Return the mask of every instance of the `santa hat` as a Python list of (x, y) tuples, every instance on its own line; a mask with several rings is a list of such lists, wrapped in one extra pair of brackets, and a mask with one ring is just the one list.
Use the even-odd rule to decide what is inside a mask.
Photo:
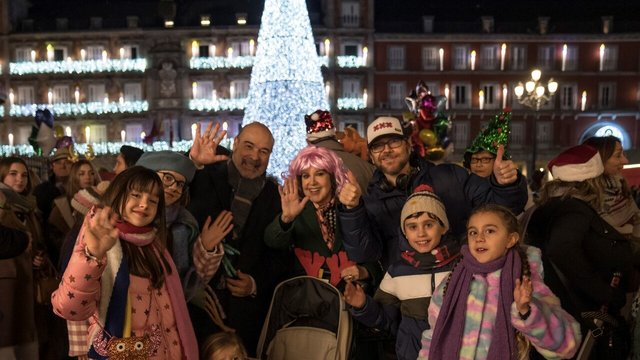
[[(504, 145), (506, 151), (510, 129), (510, 125), (511, 111), (503, 111), (493, 117), (485, 129), (484, 129), (478, 134), (469, 147), (465, 151), (465, 153), (475, 154), (476, 153), (483, 150), (487, 151), (495, 155), (499, 145)], [(505, 150), (505, 158), (509, 158), (508, 157)]]
[(549, 162), (548, 168), (554, 179), (558, 179), (565, 182), (578, 181), (582, 181), (596, 177), (602, 174), (604, 170), (602, 161), (598, 151), (594, 147), (584, 144), (567, 149)]
[(401, 121), (394, 117), (379, 117), (369, 125), (367, 129), (367, 137), (368, 145), (371, 145), (374, 141), (380, 137), (389, 135), (393, 135), (401, 137), (405, 137), (402, 126), (400, 122)]
[(320, 140), (324, 138), (333, 137), (336, 135), (336, 130), (330, 112), (321, 110), (316, 110), (314, 113), (304, 116), (306, 127), (307, 133), (306, 137), (309, 142), (314, 142)]
[(439, 197), (435, 194), (430, 186), (423, 184), (418, 186), (408, 198), (403, 207), (401, 213), (401, 221), (400, 226), (402, 230), (403, 234), (405, 234), (404, 225), (406, 219), (413, 214), (424, 212), (432, 214), (438, 218), (443, 224), (445, 233), (449, 228), (449, 224), (444, 205)]

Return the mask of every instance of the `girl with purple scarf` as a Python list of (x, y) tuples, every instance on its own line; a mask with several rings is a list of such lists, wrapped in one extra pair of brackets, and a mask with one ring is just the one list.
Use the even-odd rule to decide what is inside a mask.
[(423, 332), (422, 347), (418, 359), (463, 359), (467, 360), (498, 359), (528, 359), (531, 344), (544, 358), (570, 358), (577, 352), (581, 339), (580, 327), (573, 317), (561, 308), (559, 300), (542, 281), (543, 272), (539, 249), (532, 247), (520, 247), (517, 218), (507, 209), (499, 205), (487, 204), (479, 207), (472, 212), (468, 222), (468, 244), (461, 247), (462, 259), (456, 266), (448, 279), (442, 282), (432, 297), (428, 312), (430, 329)]

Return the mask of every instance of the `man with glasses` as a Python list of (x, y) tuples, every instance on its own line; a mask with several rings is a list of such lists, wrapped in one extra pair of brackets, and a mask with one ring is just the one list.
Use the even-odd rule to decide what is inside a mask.
[(493, 167), (495, 160), (495, 155), (490, 152), (486, 150), (480, 150), (479, 152), (473, 153), (466, 152), (464, 156), (465, 158), (463, 165), (473, 173), (481, 177), (485, 178), (489, 178), (493, 172)]
[[(526, 181), (511, 160), (495, 160), (491, 176), (488, 180), (469, 173), (462, 167), (452, 164), (444, 164), (436, 165), (411, 153), (411, 145), (399, 120), (393, 117), (380, 117), (369, 125), (367, 132), (370, 157), (377, 168), (368, 186), (368, 194), (364, 195), (351, 174), (349, 184), (345, 185), (339, 195), (340, 202), (339, 213), (345, 246), (350, 258), (357, 262), (361, 262), (381, 259), (384, 269), (400, 257), (398, 231), (401, 210), (409, 194), (420, 184), (429, 184), (444, 203), (450, 223), (450, 233), (457, 241), (448, 251), (456, 253), (466, 231), (466, 221), (471, 210), (482, 203), (493, 202), (509, 207), (516, 214), (521, 212), (527, 200)], [(498, 153), (500, 159), (505, 149), (501, 147)]]

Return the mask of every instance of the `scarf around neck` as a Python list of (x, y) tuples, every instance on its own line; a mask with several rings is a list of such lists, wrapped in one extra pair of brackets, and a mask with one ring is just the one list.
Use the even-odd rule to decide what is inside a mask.
[(452, 263), (459, 258), (460, 254), (459, 246), (456, 246), (455, 241), (450, 244), (441, 246), (434, 249), (428, 253), (420, 253), (414, 250), (405, 250), (401, 252), (401, 257), (402, 261), (415, 268), (425, 273), (429, 273), (436, 269), (440, 269)]
[(238, 239), (242, 233), (243, 228), (250, 213), (253, 202), (259, 195), (264, 187), (266, 182), (265, 173), (254, 179), (247, 179), (242, 177), (232, 160), (227, 161), (228, 179), (228, 184), (232, 187), (234, 192), (230, 210), (233, 214), (233, 238)]
[[(108, 265), (102, 276), (101, 287), (101, 303), (99, 307), (99, 318), (104, 324), (104, 329), (114, 336), (123, 337), (124, 316), (127, 311), (126, 307), (129, 282), (129, 274), (126, 262), (122, 260), (122, 249), (119, 244), (107, 252), (108, 264), (113, 259), (120, 264), (116, 269), (111, 269)], [(178, 333), (181, 343), (184, 358), (190, 360), (198, 360), (198, 346), (193, 328), (187, 308), (184, 294), (178, 272), (170, 254), (165, 247), (163, 254), (169, 265), (169, 269), (166, 268), (164, 262), (160, 260), (165, 272), (165, 285), (170, 298)], [(124, 221), (116, 222), (116, 227), (119, 231), (119, 236), (122, 241), (126, 241), (137, 246), (152, 245), (157, 257), (160, 258), (160, 250), (152, 244), (156, 238), (157, 230), (151, 226), (139, 227)], [(90, 355), (100, 358), (92, 347)], [(83, 236), (84, 226), (79, 237)], [(114, 279), (113, 282), (104, 279)], [(86, 216), (91, 216), (91, 212)]]
[[(333, 246), (335, 241), (336, 221), (336, 217), (335, 197), (332, 200), (325, 204), (315, 208), (316, 217), (319, 223), (324, 241), (329, 250), (333, 250)], [(312, 205), (315, 207), (315, 204)]]
[(461, 247), (462, 260), (453, 271), (443, 294), (443, 303), (434, 328), (429, 357), (435, 359), (458, 360), (464, 334), (465, 317), (467, 316), (467, 300), (470, 294), (471, 283), (474, 274), (486, 275), (501, 269), (499, 302), (487, 359), (514, 359), (516, 354), (515, 331), (510, 320), (510, 312), (515, 284), (515, 279), (520, 278), (521, 272), (521, 259), (515, 248), (510, 248), (506, 255), (488, 263), (479, 263), (471, 254), (467, 244)]

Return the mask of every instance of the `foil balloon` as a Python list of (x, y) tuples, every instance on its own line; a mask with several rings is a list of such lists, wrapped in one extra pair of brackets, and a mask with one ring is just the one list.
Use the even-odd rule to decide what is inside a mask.
[(56, 142), (55, 147), (59, 149), (62, 148), (68, 148), (68, 147), (73, 145), (73, 140), (71, 137), (67, 136), (61, 136)]
[(54, 130), (54, 135), (56, 138), (60, 138), (64, 136), (65, 136), (63, 127), (59, 125), (55, 125)]
[(436, 135), (432, 130), (428, 129), (421, 129), (419, 133), (420, 140), (428, 147), (432, 147), (436, 144), (438, 139)]

